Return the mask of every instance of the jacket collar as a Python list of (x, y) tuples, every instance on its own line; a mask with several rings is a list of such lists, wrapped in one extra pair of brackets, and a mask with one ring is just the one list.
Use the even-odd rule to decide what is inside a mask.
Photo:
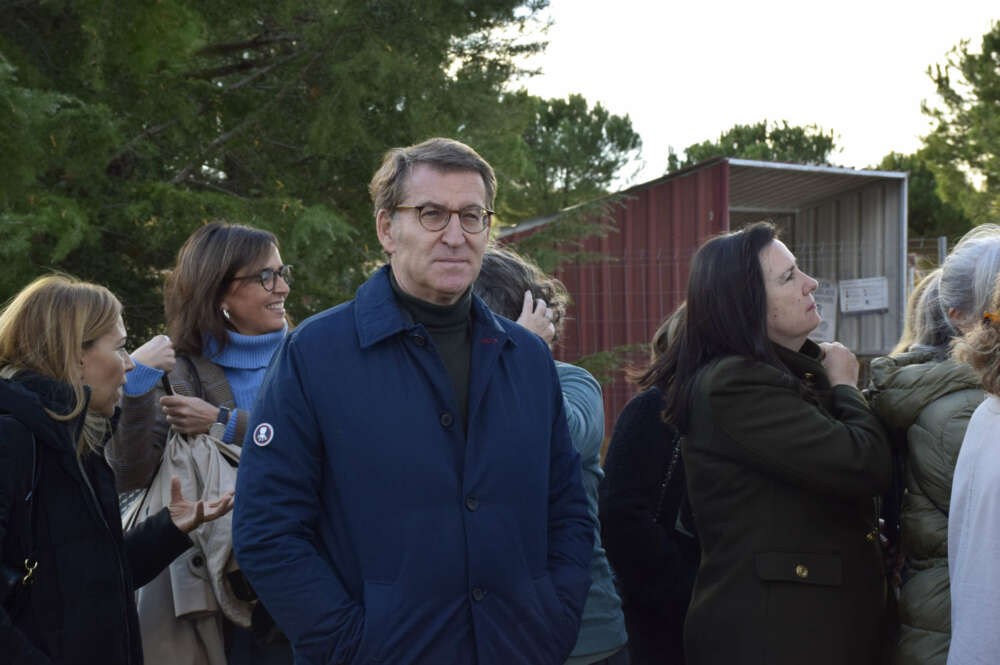
[[(356, 294), (355, 307), (356, 328), (361, 349), (365, 349), (378, 343), (391, 336), (418, 328), (419, 324), (408, 323), (392, 290), (389, 275), (390, 266), (386, 264), (381, 268), (359, 288)], [(510, 337), (502, 322), (485, 304), (478, 296), (473, 295), (471, 309), (473, 334), (486, 337), (491, 336), (499, 342), (516, 344)]]
[(825, 369), (822, 364), (823, 350), (814, 342), (808, 339), (798, 351), (793, 351), (778, 344), (773, 344), (776, 354), (788, 368), (794, 376), (801, 380), (805, 380), (808, 386), (829, 389), (829, 385)]
[(0, 412), (9, 413), (39, 436), (39, 441), (61, 449), (67, 436), (71, 444), (78, 439), (83, 426), (86, 414), (86, 405), (90, 398), (90, 386), (84, 386), (85, 407), (76, 417), (68, 421), (58, 421), (49, 416), (46, 410), (63, 414), (71, 412), (75, 403), (74, 393), (70, 385), (30, 371), (24, 371), (11, 380), (0, 380)]

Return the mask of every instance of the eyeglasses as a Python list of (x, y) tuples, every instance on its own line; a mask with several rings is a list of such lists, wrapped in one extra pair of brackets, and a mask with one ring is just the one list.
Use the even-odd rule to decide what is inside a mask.
[(256, 279), (266, 291), (272, 292), (277, 284), (277, 278), (280, 276), (289, 287), (293, 283), (292, 269), (293, 265), (287, 264), (282, 266), (277, 270), (266, 268), (256, 274), (239, 277), (234, 277), (232, 281), (252, 280)]
[(461, 227), (467, 233), (476, 234), (481, 232), (489, 226), (494, 211), (478, 206), (469, 206), (456, 211), (434, 204), (427, 204), (420, 206), (411, 206), (401, 205), (395, 206), (395, 210), (404, 210), (411, 209), (416, 211), (420, 223), (426, 230), (434, 232), (439, 231), (447, 227), (453, 213), (458, 215)]

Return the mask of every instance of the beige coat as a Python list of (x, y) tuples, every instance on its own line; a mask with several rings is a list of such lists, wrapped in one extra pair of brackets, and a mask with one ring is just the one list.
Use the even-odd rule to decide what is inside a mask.
[[(183, 663), (187, 665), (226, 665), (223, 634), (224, 617), (243, 628), (250, 627), (253, 605), (235, 597), (226, 577), (236, 566), (232, 545), (232, 513), (204, 524), (188, 535), (195, 544), (151, 582), (136, 592), (145, 661), (148, 665)], [(150, 472), (142, 463), (156, 457), (140, 447), (143, 443), (162, 453), (147, 493), (134, 518), (137, 523), (170, 503), (170, 478), (179, 477), (184, 496), (210, 500), (235, 487), (237, 469), (224, 458), (238, 461), (240, 448), (203, 435), (185, 437), (170, 431), (163, 448), (151, 444), (150, 432), (138, 440), (131, 457), (119, 455), (131, 441), (123, 438), (109, 454), (117, 463), (117, 469), (128, 469), (133, 484), (138, 478), (148, 478)], [(188, 394), (189, 378), (180, 384), (172, 374), (172, 383), (179, 394)], [(162, 418), (147, 418), (146, 422), (162, 422)], [(186, 363), (178, 363), (178, 368), (186, 367)], [(148, 427), (159, 432), (160, 427)]]

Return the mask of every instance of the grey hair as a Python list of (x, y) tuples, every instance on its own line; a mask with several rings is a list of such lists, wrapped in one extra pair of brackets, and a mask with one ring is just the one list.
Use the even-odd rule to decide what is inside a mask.
[(373, 201), (375, 216), (381, 208), (391, 212), (401, 204), (412, 169), (419, 164), (426, 164), (443, 173), (467, 171), (477, 172), (482, 178), (486, 197), (485, 204), (488, 208), (493, 206), (497, 183), (493, 168), (470, 146), (452, 139), (437, 137), (412, 146), (391, 149), (385, 153), (382, 164), (375, 173), (369, 185), (369, 192)]
[(969, 231), (959, 242), (948, 256), (942, 266), (939, 284), (939, 295), (941, 312), (947, 318), (949, 310), (954, 309), (965, 321), (974, 322), (988, 309), (997, 276), (1000, 272), (1000, 226), (993, 224), (982, 224)]

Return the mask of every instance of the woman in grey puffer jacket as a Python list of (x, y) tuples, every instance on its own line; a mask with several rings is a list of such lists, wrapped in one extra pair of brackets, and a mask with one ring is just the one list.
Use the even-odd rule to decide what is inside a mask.
[(955, 465), (970, 416), (985, 397), (976, 374), (967, 366), (950, 357), (950, 342), (971, 328), (987, 308), (995, 279), (1000, 271), (1000, 226), (983, 224), (967, 234), (948, 256), (939, 273), (933, 276), (916, 304), (914, 339), (907, 352), (876, 359), (871, 366), (872, 379), (871, 406), (891, 434), (906, 438), (905, 485), (901, 518), (901, 548), (906, 558), (898, 602), (900, 630), (894, 661), (898, 665), (946, 665), (951, 629), (947, 539), (949, 502)]

